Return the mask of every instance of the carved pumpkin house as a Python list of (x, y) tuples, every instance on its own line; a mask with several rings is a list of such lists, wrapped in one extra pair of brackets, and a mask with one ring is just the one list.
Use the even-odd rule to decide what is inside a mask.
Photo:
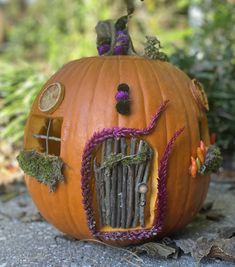
[(166, 61), (165, 55), (158, 50), (156, 39), (148, 38), (145, 56), (134, 55), (127, 29), (116, 29), (115, 42), (110, 39), (98, 39), (98, 51), (102, 56), (78, 59), (65, 65), (47, 81), (33, 104), (25, 130), (25, 149), (18, 157), (20, 165), (25, 172), (26, 183), (34, 202), (45, 219), (63, 232), (80, 239), (89, 238), (120, 245), (141, 242), (156, 236), (161, 237), (177, 230), (189, 223), (201, 207), (208, 189), (209, 179), (208, 172), (218, 167), (219, 151), (210, 147), (206, 115), (208, 108), (207, 99), (202, 87), (196, 80), (192, 80), (180, 70)]

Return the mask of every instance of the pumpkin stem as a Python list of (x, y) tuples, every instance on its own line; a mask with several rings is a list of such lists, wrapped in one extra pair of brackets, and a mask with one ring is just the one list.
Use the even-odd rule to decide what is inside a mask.
[[(127, 6), (127, 15), (120, 17), (115, 23), (113, 20), (109, 20), (99, 21), (95, 28), (97, 36), (96, 45), (97, 43), (97, 49), (100, 56), (102, 55), (106, 56), (113, 55), (138, 55), (135, 50), (128, 30), (128, 24), (129, 20), (135, 9), (134, 0), (124, 0)], [(143, 57), (150, 59), (157, 60), (168, 61), (167, 55), (161, 51), (160, 51), (162, 47), (160, 42), (157, 37), (146, 36), (146, 41), (144, 49)]]
[(96, 27), (95, 28), (97, 35), (97, 48), (99, 55), (137, 55), (137, 54), (133, 46), (133, 45), (128, 29), (128, 23), (130, 16), (129, 14), (119, 18), (116, 22), (112, 20), (99, 21)]

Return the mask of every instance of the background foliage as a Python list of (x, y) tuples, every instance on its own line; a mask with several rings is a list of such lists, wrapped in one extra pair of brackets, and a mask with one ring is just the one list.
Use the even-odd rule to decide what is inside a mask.
[[(49, 1), (41, 0), (0, 0), (0, 116), (0, 138), (9, 138), (10, 142), (16, 142), (22, 140), (24, 124), (33, 99), (42, 85), (50, 75), (64, 63), (73, 59), (86, 56), (96, 55), (95, 38), (94, 28), (98, 20), (118, 17), (125, 14), (125, 0), (121, 1), (101, 0), (53, 0)], [(210, 104), (209, 121), (211, 131), (217, 134), (218, 143), (226, 152), (233, 153), (235, 146), (234, 136), (235, 132), (235, 85), (234, 81), (235, 67), (235, 3), (231, 0), (190, 0), (147, 0), (143, 2), (136, 0), (136, 10), (130, 24), (130, 29), (137, 50), (142, 50), (145, 35), (157, 35), (160, 39), (172, 62), (177, 65), (192, 77), (197, 77), (204, 85), (208, 95)]]

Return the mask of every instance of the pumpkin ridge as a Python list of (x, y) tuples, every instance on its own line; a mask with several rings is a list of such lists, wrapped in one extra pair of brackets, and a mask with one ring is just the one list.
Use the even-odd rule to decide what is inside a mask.
[[(66, 222), (67, 227), (69, 227), (71, 233), (75, 233), (77, 228), (76, 224), (71, 212), (70, 205), (63, 205), (63, 209), (60, 204), (60, 210), (61, 208), (62, 212), (64, 215), (63, 217), (65, 218)], [(65, 188), (60, 188), (58, 194), (58, 198), (60, 203), (62, 203), (64, 202), (69, 204), (70, 203), (69, 198), (70, 200), (67, 190), (66, 186)], [(71, 71), (66, 72), (66, 76), (69, 75), (71, 80), (71, 77), (76, 74), (78, 66), (79, 68), (81, 63), (82, 64), (84, 63), (80, 61), (78, 62), (73, 62), (71, 63), (72, 69)], [(64, 117), (62, 128), (63, 129), (63, 126), (67, 117), (67, 112)], [(72, 109), (66, 109), (68, 113), (69, 111), (71, 117)], [(62, 131), (62, 140), (63, 138), (63, 130)], [(61, 151), (61, 154), (65, 152), (63, 151)], [(70, 181), (66, 181), (65, 183), (69, 182)], [(68, 221), (66, 218), (69, 217)], [(62, 77), (65, 79), (65, 76)], [(73, 92), (73, 90), (70, 91)]]
[(147, 117), (146, 110), (145, 99), (143, 91), (141, 79), (138, 71), (138, 67), (135, 60), (133, 60), (135, 67), (135, 73), (136, 73), (139, 84), (140, 91), (142, 96), (141, 99), (143, 100), (144, 104), (142, 105), (143, 107), (143, 117), (145, 121), (144, 122), (145, 127), (147, 127), (147, 123), (146, 118)]
[[(106, 60), (103, 60), (99, 66), (99, 71), (97, 71), (95, 79), (95, 82), (92, 83), (94, 84), (90, 99), (86, 102), (88, 106), (87, 114), (87, 118), (88, 124), (87, 122), (85, 133), (86, 131), (86, 139), (89, 138), (90, 133), (89, 132), (89, 124), (94, 122), (91, 121), (92, 118), (93, 120), (93, 105), (94, 107), (96, 106), (94, 102), (95, 96), (99, 88), (98, 84), (100, 79), (102, 76), (104, 67), (107, 62)], [(99, 92), (98, 93), (99, 95)]]
[[(204, 178), (201, 182), (203, 185), (202, 187), (201, 185), (200, 195), (201, 193), (200, 201), (198, 201), (198, 203), (197, 208), (193, 209), (196, 211), (194, 213), (196, 214), (200, 209), (205, 198), (205, 192), (207, 192), (208, 191), (209, 181), (210, 180), (205, 177)], [(199, 109), (197, 104), (195, 100), (192, 98), (195, 105), (195, 109), (197, 112), (198, 113), (199, 111), (199, 117), (202, 117), (204, 112), (200, 109)], [(179, 72), (184, 74), (182, 75), (186, 75), (179, 69), (176, 69), (175, 72), (179, 73)], [(198, 136), (199, 141), (200, 140), (200, 136)], [(183, 225), (184, 225), (184, 223), (180, 223)], [(190, 90), (191, 95), (193, 96)], [(193, 190), (195, 187), (194, 185)], [(199, 128), (198, 131), (199, 133)], [(186, 212), (187, 214), (187, 209)], [(192, 138), (191, 140), (193, 140)], [(190, 84), (189, 85), (190, 87)]]
[[(175, 84), (178, 89), (179, 95), (180, 93), (180, 98), (183, 104), (185, 111), (186, 119), (187, 123), (186, 124), (188, 129), (189, 135), (189, 150), (192, 149), (192, 134), (190, 126), (190, 123), (188, 115), (188, 109), (186, 103), (185, 105), (184, 97), (182, 97), (181, 87), (178, 85), (178, 81), (172, 73), (166, 70), (168, 72), (169, 76), (171, 76), (174, 81)], [(185, 221), (185, 214), (187, 211), (187, 203), (190, 201), (188, 201), (191, 195), (191, 192), (193, 183), (188, 174), (188, 178), (190, 179), (187, 179), (188, 183), (186, 196), (185, 199), (185, 205), (183, 209), (181, 211), (181, 215), (177, 221), (177, 223), (171, 227), (170, 232), (171, 230), (172, 229), (178, 228), (178, 224), (179, 226), (184, 219)], [(186, 188), (186, 185), (184, 185), (184, 188)], [(174, 69), (173, 71), (175, 71)]]
[[(51, 205), (54, 206), (54, 200), (49, 198), (52, 196), (48, 195), (48, 192), (45, 192), (45, 186), (42, 184), (39, 185), (40, 194), (40, 198), (43, 206), (46, 207), (45, 212), (45, 216), (48, 220), (49, 221), (53, 222), (56, 217), (55, 212), (53, 208), (51, 208)], [(51, 78), (43, 87), (41, 91), (42, 92), (46, 87), (48, 85), (52, 82), (53, 82), (57, 81), (57, 77), (61, 75), (63, 72), (63, 76), (65, 71), (66, 75), (69, 74), (70, 68), (72, 68), (72, 66), (69, 66), (68, 70), (67, 68), (65, 69), (62, 67), (59, 72), (55, 73)], [(29, 180), (29, 185), (30, 191), (35, 187), (31, 185), (37, 182), (36, 181), (32, 181), (31, 183), (31, 179), (27, 179)], [(37, 98), (35, 100), (34, 104), (37, 104), (40, 94), (39, 94)], [(34, 115), (34, 113), (32, 110), (31, 114)], [(48, 202), (52, 204), (48, 206)], [(41, 117), (41, 112), (40, 115)], [(50, 208), (50, 212), (49, 210)], [(64, 217), (66, 217), (65, 215)], [(37, 207), (37, 204), (36, 205)]]
[[(60, 205), (60, 209), (62, 210), (63, 216), (66, 222), (66, 225), (70, 232), (74, 232), (73, 229), (74, 228), (73, 224), (73, 220), (69, 212), (65, 211), (67, 210), (63, 208), (67, 206), (68, 205)], [(66, 188), (64, 191), (59, 185), (58, 192), (59, 192), (57, 196), (53, 196), (53, 199), (51, 200), (53, 204), (53, 206), (55, 206), (55, 202), (59, 201), (59, 203), (67, 202), (67, 192)], [(58, 73), (61, 75), (63, 72), (63, 77), (64, 79), (71, 75), (71, 70), (73, 70), (73, 64), (69, 64), (69, 65), (65, 67), (63, 66), (60, 71), (62, 72)], [(55, 76), (52, 76), (52, 80), (49, 81), (51, 82), (49, 83), (58, 81), (57, 78), (57, 74), (56, 72)], [(52, 196), (47, 196), (44, 192), (43, 197), (45, 202), (45, 198), (44, 195), (46, 196), (46, 200)], [(46, 203), (45, 207), (51, 208), (46, 201)], [(66, 214), (68, 214), (70, 218), (68, 220), (67, 218)], [(64, 201), (63, 199), (64, 195), (66, 196)], [(50, 214), (50, 212), (47, 212), (47, 214)], [(62, 124), (62, 128), (63, 130), (63, 126)], [(61, 150), (60, 155), (62, 152)], [(43, 87), (46, 88), (46, 87), (47, 86)], [(63, 132), (62, 130), (61, 133)], [(63, 194), (62, 196), (60, 195)], [(54, 216), (56, 217), (55, 214)], [(72, 224), (71, 222), (72, 220)], [(63, 122), (64, 124), (64, 121)], [(66, 184), (66, 181), (65, 182)]]
[[(158, 86), (161, 97), (161, 101), (164, 101), (164, 98), (162, 89), (159, 81), (159, 77), (158, 77), (155, 69), (154, 66), (153, 66), (151, 61), (149, 61), (151, 60), (147, 61), (147, 63), (150, 67), (151, 68), (155, 78), (157, 85)], [(166, 115), (162, 117), (164, 117), (164, 126), (166, 135), (165, 142), (167, 144), (168, 137), (167, 136), (167, 125), (166, 127), (167, 123), (166, 125), (167, 118)], [(162, 155), (158, 155), (161, 157), (162, 157)]]
[[(84, 75), (81, 75), (82, 77), (80, 81), (80, 84), (77, 85), (78, 90), (72, 89), (73, 95), (71, 98), (73, 100), (71, 104), (71, 108), (67, 109), (66, 108), (65, 118), (69, 118), (72, 116), (74, 116), (73, 112), (73, 108), (76, 102), (77, 96), (77, 94), (81, 93), (82, 87), (81, 85), (85, 79), (86, 75), (86, 74), (92, 65), (93, 62), (91, 61), (87, 63), (87, 61), (86, 60), (82, 60), (79, 65), (76, 64), (78, 63), (75, 59), (75, 65), (73, 73), (71, 73), (71, 77), (74, 73), (75, 76), (77, 72), (77, 69), (81, 67), (80, 64), (85, 65), (85, 71), (83, 68), (83, 71)], [(66, 195), (66, 200), (69, 205), (67, 205), (68, 207), (67, 212), (71, 217), (72, 223), (73, 221), (73, 229), (75, 228), (79, 233), (81, 228), (77, 223), (76, 217), (74, 218), (73, 212), (72, 212), (70, 207), (71, 207), (70, 203), (74, 203), (70, 200), (70, 194), (68, 193), (66, 188), (65, 187)], [(78, 125), (78, 124), (75, 123), (74, 125), (75, 129), (75, 133)], [(67, 148), (66, 150), (65, 149), (67, 155), (68, 153)], [(73, 131), (73, 128), (71, 128), (71, 131)], [(70, 140), (67, 140), (67, 142), (69, 141), (70, 143)]]
[[(195, 214), (199, 211), (205, 197), (205, 192), (204, 194), (205, 190), (207, 193), (209, 182), (208, 178), (204, 177), (204, 179), (201, 179), (200, 183), (203, 184), (201, 187), (200, 193), (201, 197), (200, 196), (200, 201), (198, 201), (198, 204), (196, 208), (194, 208), (194, 214)], [(204, 112), (198, 108), (198, 105), (196, 110), (199, 111), (199, 115), (200, 117), (204, 115), (203, 114)], [(192, 101), (195, 103), (196, 105), (196, 101)], [(198, 138), (200, 141), (200, 136)], [(193, 209), (189, 208), (187, 209), (191, 209), (191, 210)], [(194, 185), (193, 190), (195, 187)], [(196, 185), (197, 187), (199, 186), (197, 185)], [(199, 133), (199, 128), (198, 131)], [(177, 71), (179, 71), (178, 69)]]
[[(156, 61), (155, 64), (156, 65), (160, 68), (160, 72), (157, 73), (157, 76), (161, 76), (163, 78), (163, 82), (165, 79), (169, 79), (169, 68), (174, 68), (173, 66), (164, 62), (160, 62)], [(178, 184), (180, 181), (176, 179), (172, 179), (168, 179), (167, 184), (168, 192), (169, 190), (169, 185), (170, 183), (170, 187), (174, 187), (177, 188)], [(170, 191), (171, 199), (177, 199), (179, 194), (181, 194), (176, 190), (172, 190)], [(178, 164), (174, 162), (175, 163), (171, 163), (174, 164), (174, 175), (175, 177), (179, 177), (180, 176), (178, 173), (178, 167), (177, 169)], [(171, 219), (173, 213), (174, 217), (174, 221), (175, 219), (175, 213), (173, 209), (170, 209), (174, 212), (172, 213), (168, 213), (168, 215)], [(166, 123), (167, 135), (169, 135), (170, 130), (167, 128), (169, 127), (166, 119)], [(172, 115), (172, 112), (170, 115), (172, 116), (176, 116), (175, 120), (177, 123), (177, 114), (175, 111)], [(165, 85), (163, 86), (168, 87), (168, 84), (166, 83), (163, 84)], [(168, 229), (168, 225), (166, 223), (165, 227)], [(171, 81), (173, 84), (173, 80), (171, 77)], [(178, 156), (177, 158), (174, 160), (178, 160)], [(169, 177), (170, 178), (172, 175), (172, 173), (171, 174)], [(162, 71), (164, 75), (161, 74)], [(169, 172), (171, 172), (173, 171), (169, 170)], [(166, 78), (164, 76), (165, 74)], [(167, 167), (170, 168), (170, 167), (171, 166)], [(180, 100), (182, 101), (181, 98)], [(184, 124), (186, 123), (185, 121)], [(167, 216), (166, 219), (167, 221)]]
[[(149, 114), (153, 114), (150, 112), (147, 111), (149, 110), (145, 110), (148, 108), (148, 105), (146, 105), (146, 98), (144, 92), (145, 87), (143, 85), (145, 84), (143, 80), (144, 76), (139, 74), (142, 73), (142, 69), (141, 68), (144, 63), (145, 65), (145, 60), (141, 65), (136, 63), (138, 63), (138, 60), (132, 60), (134, 61), (136, 77), (137, 77), (139, 86), (139, 91), (140, 91), (142, 96), (141, 98), (142, 100), (139, 106), (142, 105), (144, 122), (145, 127), (147, 127), (147, 120), (149, 120)], [(152, 191), (152, 188), (148, 199), (148, 203), (150, 211), (148, 220), (150, 221), (150, 222), (155, 220), (157, 215), (156, 212), (153, 216), (151, 210), (156, 207), (157, 200), (158, 196), (157, 197), (158, 187), (158, 180), (154, 177), (159, 174), (156, 174), (152, 171), (151, 170), (149, 182), (152, 183), (153, 183), (155, 178), (156, 182), (156, 192)]]
[[(118, 71), (119, 75), (117, 76), (119, 76), (119, 80), (118, 84), (122, 83), (122, 77), (120, 76), (122, 76), (121, 72), (122, 74), (121, 69), (121, 61), (119, 57), (118, 59)], [(120, 123), (120, 117), (118, 112), (115, 112), (116, 115), (114, 116), (117, 116), (117, 124), (119, 127)]]
[[(153, 60), (149, 60), (145, 62), (147, 63), (147, 65), (151, 68), (154, 78), (159, 89), (160, 94), (163, 102), (164, 99), (163, 94), (163, 93), (159, 80), (159, 78), (157, 74), (157, 68), (152, 65)], [(167, 118), (166, 114), (163, 114), (164, 119), (165, 137), (165, 142), (167, 145), (167, 139), (168, 141), (167, 134), (167, 125), (166, 120), (167, 122)], [(155, 217), (157, 218), (159, 214), (158, 206), (159, 196), (157, 192), (157, 194), (155, 208), (156, 206), (156, 213)], [(161, 159), (162, 158), (164, 154), (164, 150), (163, 149), (162, 155), (159, 155), (159, 159)], [(157, 179), (157, 184), (158, 182), (157, 188), (159, 188), (159, 182), (160, 176), (158, 180)]]

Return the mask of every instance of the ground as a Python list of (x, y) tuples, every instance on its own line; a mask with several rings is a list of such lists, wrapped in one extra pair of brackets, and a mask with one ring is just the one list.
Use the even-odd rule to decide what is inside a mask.
[(235, 187), (234, 178), (228, 178), (224, 177), (219, 179), (216, 175), (212, 180), (204, 209), (187, 227), (164, 241), (164, 244), (169, 243), (177, 252), (167, 258), (162, 258), (158, 256), (150, 256), (144, 253), (137, 255), (138, 248), (134, 247), (124, 248), (116, 248), (96, 243), (74, 240), (66, 236), (59, 232), (40, 217), (35, 208), (25, 186), (21, 182), (17, 182), (6, 188), (2, 188), (2, 194), (0, 191), (0, 267), (17, 266), (25, 267), (62, 266), (68, 267), (83, 266), (83, 267), (94, 266), (110, 267), (111, 266), (135, 266), (182, 267), (199, 266), (198, 262), (203, 256), (208, 254), (215, 239), (217, 240), (217, 247), (221, 245), (223, 252), (222, 258), (229, 259), (228, 261), (214, 258), (210, 259), (204, 257), (201, 261), (200, 266), (212, 267), (235, 266), (234, 224), (235, 220)]

